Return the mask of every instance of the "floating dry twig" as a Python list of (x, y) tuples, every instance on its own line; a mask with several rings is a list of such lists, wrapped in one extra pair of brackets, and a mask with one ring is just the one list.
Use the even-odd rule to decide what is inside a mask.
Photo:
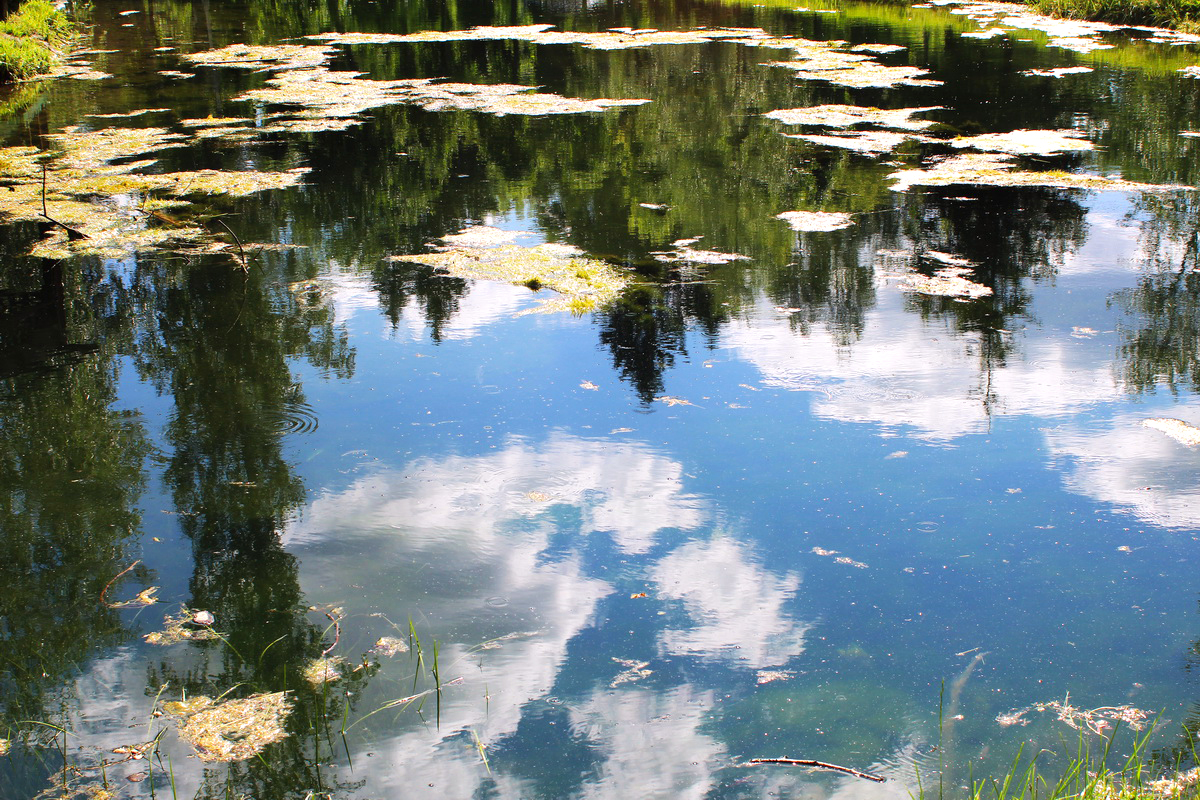
[(748, 764), (773, 764), (811, 767), (836, 771), (877, 782), (887, 782), (885, 777), (876, 775), (851, 768), (814, 760), (804, 759), (778, 758), (756, 758), (748, 760)]

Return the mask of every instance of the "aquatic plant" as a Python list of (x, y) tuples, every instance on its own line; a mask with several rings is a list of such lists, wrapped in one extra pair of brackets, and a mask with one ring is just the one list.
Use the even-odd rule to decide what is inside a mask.
[(195, 748), (200, 759), (206, 761), (237, 761), (252, 757), (268, 745), (283, 740), (288, 734), (283, 725), (293, 709), (287, 691), (252, 695), (241, 699), (217, 701), (205, 696), (194, 697), (189, 700), (165, 703), (162, 708), (176, 720), (180, 737)]

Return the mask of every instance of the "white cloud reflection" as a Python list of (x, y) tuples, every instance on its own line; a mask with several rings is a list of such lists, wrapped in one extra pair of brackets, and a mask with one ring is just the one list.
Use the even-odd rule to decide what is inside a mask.
[(660, 560), (652, 573), (661, 597), (681, 601), (695, 627), (684, 629), (667, 629), (661, 634), (660, 643), (665, 655), (697, 655), (754, 669), (783, 665), (804, 650), (804, 635), (810, 626), (793, 618), (786, 608), (797, 592), (801, 578), (792, 572), (780, 577), (753, 561), (745, 545), (728, 538), (709, 541), (695, 541), (682, 546)]

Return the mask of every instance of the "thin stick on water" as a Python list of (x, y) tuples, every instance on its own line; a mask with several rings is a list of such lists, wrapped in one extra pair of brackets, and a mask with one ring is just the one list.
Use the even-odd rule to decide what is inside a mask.
[(877, 782), (886, 782), (887, 778), (852, 768), (815, 760), (805, 759), (779, 758), (756, 758), (749, 760), (748, 764), (775, 764), (791, 766), (805, 766), (836, 771)]

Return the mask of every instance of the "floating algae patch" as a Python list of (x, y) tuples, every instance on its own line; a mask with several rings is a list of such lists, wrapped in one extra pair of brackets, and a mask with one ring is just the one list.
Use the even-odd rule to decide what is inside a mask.
[(236, 44), (217, 49), (181, 55), (183, 60), (199, 66), (223, 66), (245, 69), (289, 70), (314, 68), (326, 64), (335, 51), (329, 47), (310, 45), (240, 45)]
[(190, 128), (205, 128), (229, 126), (244, 126), (254, 122), (253, 118), (245, 117), (208, 117), (206, 118), (192, 118), (180, 120), (180, 125)]
[(1025, 76), (1060, 78), (1070, 75), (1079, 74), (1085, 74), (1094, 72), (1094, 68), (1082, 66), (1076, 66), (1047, 69), (1035, 69), (1025, 70), (1020, 73)]
[(795, 231), (810, 232), (828, 232), (851, 227), (854, 223), (850, 214), (838, 212), (791, 211), (778, 214), (776, 218), (783, 220)]
[(559, 299), (545, 302), (537, 310), (544, 311), (570, 310), (577, 313), (593, 310), (612, 301), (627, 283), (627, 279), (607, 262), (586, 257), (578, 248), (562, 244), (547, 243), (529, 247), (510, 244), (499, 246), (450, 245), (431, 253), (388, 257), (392, 261), (422, 264), (440, 269), (454, 276), (476, 280), (500, 281), (529, 287), (534, 290), (549, 289), (563, 296)]
[(995, 133), (956, 138), (949, 143), (954, 147), (961, 149), (971, 149), (991, 153), (1002, 153), (1012, 155), (1035, 155), (1046, 156), (1057, 155), (1069, 152), (1094, 150), (1094, 146), (1082, 133), (1071, 130), (1022, 130), (1005, 133)]
[[(410, 79), (379, 81), (362, 78), (361, 73), (332, 71), (322, 67), (299, 71), (286, 72), (269, 80), (267, 86), (247, 92), (235, 99), (302, 107), (318, 113), (308, 122), (282, 121), (263, 130), (329, 129), (328, 119), (353, 118), (372, 108), (396, 104), (414, 104), (430, 111), (464, 110), (503, 115), (538, 115), (600, 112), (610, 108), (644, 104), (650, 100), (574, 99), (535, 91), (539, 87), (505, 84), (438, 83), (431, 79)], [(332, 123), (337, 128), (347, 124)]]
[(476, 225), (465, 228), (457, 233), (441, 237), (440, 241), (447, 245), (466, 247), (494, 247), (514, 243), (517, 238), (524, 234), (519, 231), (505, 230), (485, 225)]
[(122, 113), (90, 114), (86, 115), (88, 118), (97, 119), (117, 119), (132, 118), (145, 115), (159, 113), (169, 113), (173, 110), (166, 108), (148, 108)]
[(988, 186), (1043, 187), (1069, 189), (1157, 192), (1179, 190), (1187, 187), (1170, 184), (1155, 185), (1132, 182), (1121, 179), (1059, 171), (1029, 171), (1017, 170), (1015, 156), (1001, 153), (968, 153), (937, 160), (928, 169), (906, 169), (891, 173), (888, 177), (896, 182), (891, 187), (892, 191), (903, 192), (914, 186), (932, 187), (965, 185)]
[(343, 676), (344, 659), (338, 656), (322, 656), (312, 661), (303, 669), (302, 676), (305, 681), (315, 688), (341, 680)]
[(175, 717), (180, 737), (193, 746), (201, 760), (224, 762), (240, 761), (255, 756), (268, 745), (281, 741), (289, 735), (283, 726), (292, 710), (292, 704), (285, 691), (252, 695), (247, 698), (217, 702), (205, 696), (194, 697), (191, 701), (164, 704), (164, 710)]
[(1190, 446), (1200, 445), (1200, 429), (1181, 420), (1169, 418), (1152, 418), (1143, 421), (1143, 426), (1157, 430), (1183, 444)]
[(699, 241), (702, 237), (675, 240), (672, 244), (673, 250), (652, 253), (655, 259), (661, 262), (667, 263), (710, 264), (716, 265), (724, 264), (740, 260), (749, 260), (749, 257), (741, 254), (692, 249), (691, 245)]
[(931, 277), (915, 273), (901, 277), (900, 287), (902, 291), (918, 294), (968, 300), (991, 296), (994, 291), (989, 287), (972, 281), (962, 276), (956, 267), (937, 270)]
[(833, 128), (848, 128), (858, 125), (868, 125), (889, 129), (913, 131), (925, 130), (936, 123), (928, 120), (912, 119), (915, 115), (945, 108), (941, 106), (889, 109), (848, 105), (828, 104), (804, 108), (782, 109), (769, 112), (763, 115), (787, 125), (804, 125)]
[(198, 614), (183, 606), (177, 614), (169, 615), (164, 618), (164, 626), (162, 630), (149, 633), (144, 638), (147, 643), (160, 645), (170, 645), (185, 641), (211, 641), (219, 638), (218, 634), (206, 625), (194, 622)]
[(169, 194), (177, 196), (197, 194), (219, 194), (239, 197), (263, 191), (288, 188), (299, 185), (310, 170), (306, 168), (294, 168), (283, 172), (200, 170), (162, 175), (171, 182), (166, 188)]
[(844, 134), (840, 136), (801, 134), (784, 134), (789, 138), (798, 139), (829, 148), (842, 149), (867, 155), (879, 155), (892, 152), (908, 141), (933, 141), (927, 137), (920, 137), (912, 134), (882, 131), (868, 131)]
[[(164, 128), (113, 128), (91, 129), (81, 126), (70, 126), (57, 133), (45, 136), (63, 154), (57, 167), (94, 172), (107, 171), (127, 172), (131, 166), (109, 167), (110, 162), (138, 156), (150, 152), (187, 146), (187, 138), (184, 134), (172, 133)], [(153, 162), (140, 162), (140, 166)]]
[(747, 29), (708, 28), (672, 31), (621, 28), (600, 32), (554, 31), (552, 25), (538, 25), (497, 27), (481, 26), (466, 30), (444, 31), (422, 31), (409, 34), (328, 33), (311, 35), (305, 38), (336, 44), (368, 44), (512, 40), (548, 45), (579, 45), (589, 49), (618, 50), (667, 45), (699, 44), (726, 39), (770, 38), (766, 32), (759, 28)]
[(931, 72), (923, 68), (912, 66), (886, 66), (870, 60), (862, 60), (853, 54), (832, 51), (805, 60), (768, 62), (769, 66), (788, 68), (794, 71), (798, 79), (823, 82), (848, 88), (889, 88), (901, 86), (942, 86), (942, 81), (925, 77)]

